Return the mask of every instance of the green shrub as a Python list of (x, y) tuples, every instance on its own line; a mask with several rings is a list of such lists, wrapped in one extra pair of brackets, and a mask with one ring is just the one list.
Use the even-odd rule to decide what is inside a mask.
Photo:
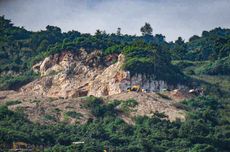
[(56, 122), (57, 120), (55, 116), (49, 114), (45, 114), (43, 117), (45, 120), (54, 121)]
[(103, 103), (103, 100), (101, 98), (93, 97), (95, 96), (90, 96), (86, 98), (86, 102), (83, 106), (83, 107), (88, 108), (95, 117), (101, 117), (110, 116), (114, 116), (118, 113), (117, 112), (115, 108), (118, 104), (119, 106), (119, 102), (116, 101), (108, 103), (108, 104)]
[(10, 100), (12, 101), (8, 101), (4, 104), (7, 106), (16, 105), (21, 103), (21, 101), (17, 100)]
[[(125, 61), (123, 65), (124, 70), (130, 71), (131, 75), (131, 76), (137, 74), (143, 74), (147, 76), (149, 76), (149, 78), (153, 78), (153, 77), (157, 80), (163, 80), (169, 83), (170, 84), (176, 84), (180, 83), (182, 84), (189, 81), (189, 79), (175, 66), (171, 64), (170, 55), (165, 51), (158, 47), (155, 47), (147, 45), (141, 44), (137, 46), (134, 44), (132, 45), (124, 48), (123, 52), (125, 56)], [(139, 46), (141, 45), (145, 45), (143, 47)]]
[(78, 113), (74, 111), (69, 111), (65, 113), (66, 115), (72, 118), (78, 119), (84, 116), (80, 113)]
[(6, 75), (8, 76), (0, 76), (0, 90), (16, 90), (20, 88), (22, 86), (30, 82), (39, 76), (31, 72), (29, 72), (21, 75), (11, 76)]
[(131, 108), (135, 108), (138, 104), (138, 102), (137, 101), (133, 99), (131, 99), (124, 101), (120, 101), (120, 105), (121, 109), (124, 113), (128, 114), (132, 111)]
[(228, 57), (227, 57), (217, 60), (214, 62), (210, 62), (201, 67), (200, 68), (198, 71), (199, 73), (213, 75), (230, 75), (230, 56)]
[[(95, 117), (95, 120), (89, 121), (85, 124), (77, 124), (71, 125), (64, 123), (58, 123), (54, 125), (42, 125), (30, 122), (20, 113), (11, 111), (5, 106), (0, 106), (0, 141), (1, 143), (0, 148), (3, 149), (2, 145), (10, 144), (14, 141), (23, 141), (36, 146), (42, 145), (45, 146), (47, 151), (94, 151), (108, 149), (106, 150), (127, 151), (208, 151), (228, 151), (229, 147), (229, 126), (228, 128), (229, 120), (229, 103), (227, 99), (225, 102), (219, 101), (210, 97), (200, 97), (182, 102), (189, 109), (188, 116), (185, 121), (168, 121), (163, 113), (156, 112), (152, 117), (142, 116), (136, 116), (135, 125), (128, 125), (118, 117), (111, 117), (105, 110), (104, 117)], [(108, 103), (111, 107), (115, 107), (115, 105), (124, 103), (125, 101), (113, 101)], [(135, 101), (131, 100), (125, 103), (132, 107), (133, 107), (137, 104)], [(84, 141), (84, 144), (74, 145), (71, 142)], [(97, 100), (101, 100), (94, 97), (90, 97), (92, 104)], [(93, 104), (97, 106), (103, 106), (103, 102), (99, 104)], [(104, 105), (108, 112), (112, 109), (109, 108)]]
[(194, 66), (194, 63), (192, 61), (182, 60), (179, 60), (171, 62), (178, 67), (178, 68), (182, 70), (188, 67)]

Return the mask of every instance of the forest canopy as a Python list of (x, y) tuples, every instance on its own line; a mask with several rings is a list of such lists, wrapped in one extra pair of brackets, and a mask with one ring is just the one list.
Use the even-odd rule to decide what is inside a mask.
[[(38, 77), (30, 71), (32, 65), (44, 59), (46, 56), (66, 50), (75, 51), (80, 48), (84, 48), (90, 51), (97, 49), (102, 51), (103, 55), (107, 55), (115, 53), (124, 53), (127, 58), (124, 68), (131, 71), (133, 73), (155, 74), (157, 78), (160, 76), (167, 81), (174, 80), (177, 82), (183, 77), (176, 67), (169, 64), (173, 60), (208, 61), (216, 62), (203, 67), (200, 73), (228, 75), (230, 73), (222, 71), (229, 71), (229, 65), (228, 58), (230, 50), (230, 30), (228, 29), (217, 28), (210, 31), (204, 31), (201, 36), (192, 36), (187, 43), (180, 37), (174, 42), (166, 42), (164, 36), (160, 34), (152, 35), (152, 27), (147, 22), (140, 30), (147, 33), (142, 36), (135, 36), (123, 34), (119, 32), (117, 33), (108, 34), (104, 31), (98, 30), (95, 35), (83, 34), (77, 31), (62, 32), (59, 27), (47, 25), (46, 30), (35, 32), (28, 31), (22, 27), (15, 27), (12, 22), (1, 15), (0, 20), (0, 65), (0, 74), (1, 72), (0, 80), (1, 84), (0, 89), (12, 89), (12, 87), (16, 82), (18, 87)], [(20, 75), (20, 79), (13, 75)], [(217, 65), (223, 62), (223, 65), (219, 66)], [(6, 74), (9, 73), (10, 77)]]

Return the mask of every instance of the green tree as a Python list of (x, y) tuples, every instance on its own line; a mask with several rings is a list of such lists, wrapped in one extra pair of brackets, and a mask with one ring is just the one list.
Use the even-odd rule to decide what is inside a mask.
[(117, 29), (117, 33), (115, 33), (119, 36), (121, 36), (121, 28), (119, 26)]
[(184, 39), (183, 41), (182, 37), (178, 37), (178, 38), (175, 42), (175, 44), (182, 45), (184, 44)]
[(143, 27), (142, 26), (140, 30), (143, 36), (148, 35), (152, 35), (152, 32), (153, 30), (150, 24), (146, 22), (144, 26)]

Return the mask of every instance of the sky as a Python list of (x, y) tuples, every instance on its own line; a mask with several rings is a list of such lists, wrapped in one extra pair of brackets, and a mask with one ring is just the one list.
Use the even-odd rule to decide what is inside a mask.
[(153, 34), (161, 34), (165, 35), (167, 41), (174, 41), (180, 36), (187, 41), (192, 35), (200, 35), (203, 30), (210, 30), (216, 27), (230, 28), (230, 0), (0, 0), (0, 15), (5, 15), (5, 18), (11, 19), (14, 24), (18, 26), (22, 26), (28, 30), (37, 31), (44, 30), (47, 25), (52, 25), (60, 27), (64, 32), (72, 30), (76, 30), (83, 33), (89, 33), (94, 34), (97, 29), (104, 30), (108, 33), (116, 33), (117, 28), (120, 27), (122, 34), (141, 35), (140, 28), (146, 22), (150, 23), (153, 29)]

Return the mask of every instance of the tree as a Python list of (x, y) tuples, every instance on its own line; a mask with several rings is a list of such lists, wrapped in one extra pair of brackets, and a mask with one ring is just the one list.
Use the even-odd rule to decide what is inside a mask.
[(156, 34), (155, 36), (155, 40), (157, 44), (161, 44), (165, 42), (165, 36), (161, 34)]
[(140, 31), (141, 31), (143, 36), (148, 35), (152, 35), (152, 30), (153, 32), (151, 25), (150, 24), (146, 22), (144, 26), (142, 27), (141, 27)]
[(117, 35), (120, 36), (121, 34), (121, 28), (119, 26), (117, 29)]
[(198, 40), (200, 37), (196, 35), (192, 36), (190, 39), (189, 37), (189, 42), (196, 40)]
[(2, 28), (6, 28), (13, 27), (13, 23), (12, 25), (11, 20), (5, 19), (5, 16), (0, 16), (0, 30)]
[(46, 30), (50, 32), (61, 33), (61, 29), (59, 27), (55, 26), (53, 26), (47, 25), (46, 28)]
[(184, 40), (180, 37), (178, 37), (178, 39), (174, 42), (179, 45), (183, 45), (184, 44)]
[(102, 31), (98, 29), (97, 29), (95, 33), (95, 36), (101, 36), (102, 35)]

